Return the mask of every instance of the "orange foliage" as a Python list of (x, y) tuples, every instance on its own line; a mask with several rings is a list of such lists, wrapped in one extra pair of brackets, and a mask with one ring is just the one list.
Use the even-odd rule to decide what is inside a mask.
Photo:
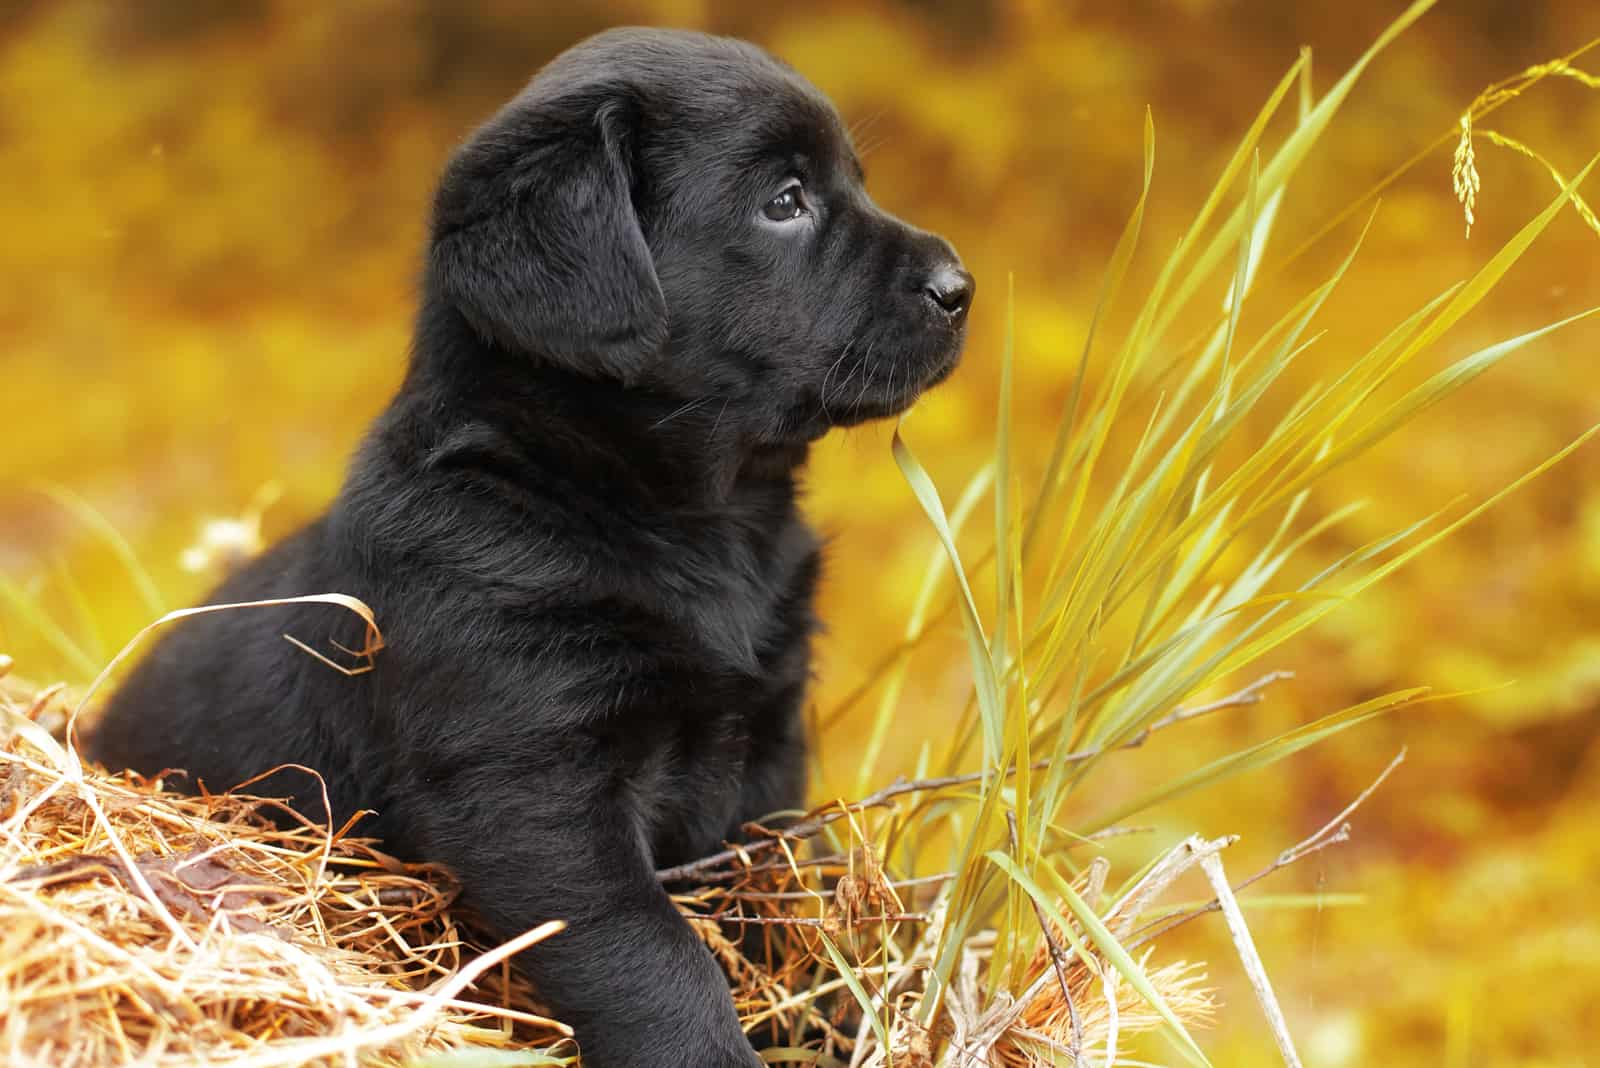
[[(910, 419), (918, 454), (947, 487), (960, 485), (991, 453), (1007, 273), (1016, 276), (1018, 466), (1038, 478), (1116, 232), (1137, 192), (1142, 112), (1154, 108), (1158, 163), (1142, 271), (1164, 254), (1269, 88), (1308, 42), (1321, 69), (1341, 70), (1399, 8), (1389, 0), (1320, 5), (1194, 0), (1116, 4), (999, 0), (762, 5), (674, 0), (564, 5), (558, 14), (511, 3), (437, 5), (415, 0), (316, 5), (283, 0), (106, 5), (85, 1), (0, 6), (0, 379), (9, 419), (0, 461), (0, 573), (17, 585), (0, 604), (0, 646), (34, 676), (81, 677), (156, 613), (85, 521), (35, 489), (38, 480), (81, 493), (124, 535), (170, 608), (200, 596), (208, 579), (179, 565), (206, 517), (241, 514), (267, 482), (284, 489), (263, 520), (270, 538), (312, 514), (335, 490), (345, 456), (403, 369), (414, 270), (431, 182), (450, 146), (560, 47), (612, 21), (674, 22), (742, 34), (774, 48), (833, 96), (865, 149), (871, 189), (887, 207), (952, 237), (981, 283), (965, 368)], [(1594, 821), (1600, 801), (1600, 451), (1590, 448), (1293, 646), (1279, 666), (1299, 673), (1246, 722), (1260, 734), (1407, 683), (1490, 690), (1385, 723), (1162, 813), (1168, 831), (1241, 831), (1263, 858), (1318, 825), (1405, 741), (1413, 759), (1359, 820), (1355, 842), (1283, 877), (1286, 889), (1366, 890), (1362, 908), (1262, 914), (1255, 933), (1312, 1064), (1580, 1064), (1600, 1039), (1592, 961), (1600, 937)], [(1286, 399), (1470, 269), (1554, 192), (1534, 162), (1481, 142), (1475, 228), (1467, 240), (1450, 184), (1456, 117), (1483, 86), (1600, 35), (1600, 10), (1584, 0), (1457, 5), (1432, 13), (1369, 74), (1306, 172), (1263, 267), (1264, 286), (1303, 294), (1354, 238), (1347, 224), (1328, 241), (1301, 244), (1411, 154), (1446, 139), (1394, 186), (1318, 343), (1281, 383)], [(1372, 507), (1318, 547), (1325, 559), (1462, 495), (1482, 499), (1600, 419), (1599, 328), (1588, 322), (1536, 346), (1333, 480), (1322, 508), (1363, 497)], [(833, 541), (817, 702), (824, 717), (900, 637), (934, 540), (888, 455), (886, 431), (867, 429), (825, 441), (812, 462), (811, 512)], [(1570, 211), (1439, 359), (1600, 304), (1597, 237)], [(1540, 86), (1496, 115), (1495, 124), (1572, 174), (1600, 145), (1600, 95), (1570, 79)], [(961, 657), (918, 659), (877, 777), (903, 770), (960, 709)], [(1247, 989), (1220, 964), (1211, 971), (1234, 1006), (1210, 1044), (1217, 1064), (1274, 1064), (1269, 1034), (1251, 1026)], [(822, 794), (853, 792), (871, 701), (834, 722), (822, 739)], [(1231, 743), (1198, 732), (1188, 748), (1157, 741), (1120, 775), (1172, 773)], [(81, 652), (76, 657), (24, 619), (23, 601), (43, 603)]]

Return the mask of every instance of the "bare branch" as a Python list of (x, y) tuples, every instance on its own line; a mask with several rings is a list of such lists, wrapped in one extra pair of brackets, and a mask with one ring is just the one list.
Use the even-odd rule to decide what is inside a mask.
[[(1348, 841), (1350, 836), (1349, 817), (1383, 784), (1405, 759), (1406, 751), (1403, 747), (1373, 782), (1335, 817), (1312, 835), (1282, 852), (1272, 863), (1232, 886), (1233, 893), (1238, 893), (1283, 868), (1327, 847)], [(1125, 947), (1131, 952), (1166, 933), (1199, 917), (1222, 909), (1222, 903), (1216, 897), (1208, 903), (1187, 912), (1161, 920), (1152, 921), (1134, 933), (1137, 937)]]
[[(812, 927), (824, 927), (830, 922), (826, 919), (811, 917), (781, 916), (745, 916), (737, 913), (719, 912), (711, 914), (695, 914), (690, 918), (740, 925), (758, 925)], [(913, 912), (907, 913), (866, 914), (845, 925), (853, 928), (875, 923), (892, 922), (904, 922), (927, 923), (928, 913)]]
[(1279, 670), (1270, 672), (1233, 694), (1215, 701), (1190, 708), (1180, 708), (1153, 723), (1137, 736), (1141, 741), (1151, 733), (1194, 718), (1226, 709), (1259, 704), (1264, 698), (1266, 688), (1276, 682), (1293, 678), (1293, 671)]
[[(809, 900), (815, 899), (817, 895), (815, 891), (807, 890), (778, 892), (756, 891), (735, 889), (727, 892), (729, 896), (739, 900), (760, 901)], [(897, 890), (917, 886), (938, 884), (954, 878), (957, 872), (948, 871), (909, 879), (888, 881), (888, 885)], [(786, 864), (781, 867), (788, 869)]]
[(1348, 805), (1313, 835), (1282, 853), (1277, 862), (1278, 866), (1284, 866), (1337, 840), (1347, 840), (1349, 832), (1348, 819), (1386, 780), (1403, 762), (1407, 755), (1407, 749), (1403, 747), (1375, 780)]
[[(899, 779), (865, 798), (854, 802), (832, 802), (815, 815), (777, 831), (765, 831), (766, 837), (683, 864), (656, 871), (660, 882), (674, 882), (699, 877), (732, 863), (746, 863), (751, 856), (768, 851), (781, 841), (796, 841), (811, 838), (846, 815), (884, 806), (907, 794), (932, 792), (980, 782), (995, 775), (993, 770), (915, 780)], [(1035, 771), (1054, 763), (1076, 763), (1094, 759), (1111, 751), (1139, 747), (1156, 731), (1220, 710), (1260, 703), (1266, 688), (1277, 681), (1293, 677), (1291, 672), (1273, 671), (1228, 697), (1199, 706), (1178, 709), (1143, 729), (1127, 741), (1112, 747), (1095, 747), (1029, 765)], [(1016, 772), (1012, 767), (999, 774), (1007, 778)]]

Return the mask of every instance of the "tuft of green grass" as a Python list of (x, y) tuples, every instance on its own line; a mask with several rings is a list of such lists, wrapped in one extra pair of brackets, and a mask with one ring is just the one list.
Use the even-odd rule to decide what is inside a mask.
[[(1257, 278), (1290, 184), (1366, 68), (1432, 4), (1422, 0), (1406, 10), (1320, 100), (1312, 92), (1306, 51), (1274, 88), (1119, 336), (1108, 336), (1139, 246), (1155, 165), (1154, 122), (1145, 118), (1143, 184), (1112, 254), (1042, 481), (1023, 493), (1010, 433), (1015, 336), (1008, 307), (994, 456), (951, 509), (897, 427), (892, 454), (933, 529), (951, 593), (931, 566), (902, 643), (852, 701), (882, 686), (859, 783), (865, 789), (912, 663), (927, 636), (953, 615), (961, 628), (973, 682), (959, 728), (922, 762), (941, 774), (978, 769), (966, 792), (895, 813), (880, 840), (888, 867), (907, 875), (942, 867), (952, 873), (929, 911), (938, 918), (922, 951), (921, 995), (912, 1005), (853, 986), (885, 1063), (894, 1063), (894, 1035), (933, 1031), (949, 1010), (977, 933), (994, 931), (982, 982), (991, 1005), (1027, 996), (1044, 916), (1068, 938), (1076, 962), (1114, 971), (1153, 1006), (1174, 1050), (1189, 1063), (1207, 1064), (1199, 1043), (1105, 921), (1104, 903), (1075, 889), (1087, 871), (1072, 853), (1085, 836), (1119, 826), (1156, 805), (1270, 764), (1380, 715), (1447, 696), (1411, 687), (1336, 711), (1102, 806), (1087, 789), (1105, 759), (1169, 723), (1178, 704), (1260, 665), (1285, 642), (1383, 580), (1582, 446), (1594, 429), (1483, 502), (1426, 516), (1356, 548), (1308, 577), (1290, 578), (1308, 542), (1351, 515), (1358, 503), (1313, 514), (1313, 494), (1331, 472), (1373, 449), (1499, 362), (1600, 309), (1552, 323), (1457, 358), (1418, 385), (1400, 390), (1397, 376), (1486, 298), (1559, 213), (1570, 205), (1592, 219), (1578, 191), (1597, 161), (1558, 183), (1557, 196), (1470, 277), (1424, 303), (1347, 360), (1338, 376), (1287, 399), (1272, 389), (1295, 358), (1320, 339), (1314, 325), (1358, 259), (1365, 227), (1327, 280), (1287, 308), (1258, 307)], [(993, 506), (993, 540), (980, 552), (962, 553), (962, 532), (986, 496)], [(1247, 419), (1273, 413), (1272, 430), (1247, 453), (1230, 448)], [(1266, 137), (1297, 85), (1298, 115), (1280, 144)], [(1210, 324), (1195, 345), (1182, 345), (1175, 331), (1198, 317)], [(1517, 92), (1542, 74), (1577, 75), (1563, 63), (1524, 72)], [(1143, 426), (1130, 450), (1112, 431)], [(1135, 873), (1113, 898), (1137, 885), (1148, 871)]]

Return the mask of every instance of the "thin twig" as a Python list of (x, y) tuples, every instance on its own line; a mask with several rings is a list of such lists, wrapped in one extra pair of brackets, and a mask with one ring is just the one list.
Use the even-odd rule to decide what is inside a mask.
[[(721, 912), (713, 914), (697, 915), (692, 918), (733, 924), (748, 925), (823, 927), (830, 922), (826, 919), (811, 917), (773, 916), (746, 916), (736, 913)], [(907, 922), (926, 923), (929, 914), (920, 912), (901, 913), (863, 915), (847, 925), (852, 928), (874, 923), (893, 922)]]
[[(735, 889), (727, 892), (729, 896), (738, 900), (761, 901), (810, 900), (817, 898), (816, 892), (809, 890), (777, 892), (753, 891)], [(901, 880), (888, 881), (888, 885), (896, 889), (941, 883), (954, 878), (957, 873), (952, 871), (936, 873), (931, 875)]]
[(1259, 704), (1264, 698), (1265, 689), (1276, 682), (1293, 678), (1295, 672), (1284, 670), (1270, 672), (1233, 694), (1215, 701), (1189, 708), (1180, 708), (1153, 723), (1135, 736), (1136, 740), (1126, 744), (1137, 745), (1154, 732), (1194, 718), (1225, 709)]
[(1276, 865), (1284, 866), (1337, 840), (1342, 841), (1348, 839), (1349, 831), (1348, 818), (1363, 804), (1404, 761), (1407, 755), (1407, 749), (1403, 747), (1372, 783), (1339, 813), (1313, 835), (1280, 854)]
[[(1312, 835), (1285, 850), (1270, 864), (1232, 886), (1233, 893), (1238, 893), (1283, 868), (1327, 847), (1349, 841), (1350, 827), (1347, 820), (1387, 779), (1405, 759), (1408, 750), (1402, 748), (1375, 780), (1335, 817)], [(1204, 915), (1221, 910), (1220, 900), (1214, 899), (1206, 904), (1176, 916), (1154, 921), (1133, 932), (1134, 939), (1125, 946), (1131, 952), (1172, 930)]]
[[(797, 858), (792, 866), (787, 860), (761, 863), (735, 869), (719, 871), (707, 871), (697, 874), (696, 879), (697, 884), (726, 883), (736, 883), (750, 876), (778, 871), (792, 872), (795, 867), (822, 869), (836, 868), (847, 869), (848, 857), (837, 853), (819, 857)], [(664, 882), (675, 881), (683, 877), (672, 874), (680, 869), (668, 869), (666, 878), (658, 871), (658, 880)]]
[[(802, 840), (813, 837), (846, 815), (885, 806), (905, 794), (931, 792), (982, 781), (998, 773), (986, 771), (915, 780), (899, 779), (865, 798), (852, 803), (834, 802), (817, 815), (734, 849), (727, 849), (700, 859), (657, 871), (657, 881), (672, 882), (690, 879), (773, 848), (778, 842)], [(1292, 677), (1292, 672), (1273, 671), (1228, 697), (1199, 706), (1178, 709), (1151, 724), (1126, 741), (1111, 747), (1100, 746), (1033, 763), (1029, 768), (1036, 770), (1058, 763), (1079, 763), (1097, 758), (1108, 752), (1139, 747), (1156, 731), (1220, 710), (1260, 703), (1266, 687), (1279, 680)], [(1016, 773), (1014, 767), (997, 774), (1006, 778)]]

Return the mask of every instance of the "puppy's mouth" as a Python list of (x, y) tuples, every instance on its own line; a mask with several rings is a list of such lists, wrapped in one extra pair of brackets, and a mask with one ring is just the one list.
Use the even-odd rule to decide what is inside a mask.
[(925, 392), (943, 382), (959, 365), (965, 330), (957, 329), (924, 351), (900, 354), (888, 360), (868, 358), (851, 373), (847, 372), (832, 382), (824, 381), (821, 393), (821, 413), (829, 426), (845, 427), (899, 414), (910, 408)]

